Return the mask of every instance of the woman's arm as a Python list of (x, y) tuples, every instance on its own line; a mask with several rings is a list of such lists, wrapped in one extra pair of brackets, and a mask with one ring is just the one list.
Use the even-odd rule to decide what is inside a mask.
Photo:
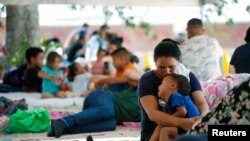
[(202, 89), (199, 81), (196, 77), (191, 71), (189, 75), (190, 77), (190, 82), (193, 101), (196, 106), (198, 109), (200, 113), (200, 117), (195, 121), (194, 126), (200, 123), (202, 118), (209, 112), (209, 108), (202, 91)]
[(191, 91), (192, 98), (194, 103), (198, 109), (200, 113), (200, 115), (201, 117), (206, 115), (209, 110), (209, 108), (204, 96), (200, 83), (196, 76), (195, 76), (191, 71), (189, 75), (190, 79)]
[(155, 122), (159, 125), (164, 126), (174, 126), (184, 128), (182, 129), (187, 130), (191, 128), (194, 122), (194, 119), (182, 118), (176, 117), (163, 112), (158, 109), (158, 103), (156, 97), (155, 97), (152, 95), (146, 95), (142, 97), (141, 96), (140, 101), (148, 116), (150, 120)]
[(196, 90), (198, 91), (194, 91), (192, 94), (193, 100), (199, 111), (200, 112), (200, 116), (202, 117), (206, 115), (208, 113), (209, 109), (208, 105), (205, 99), (202, 91)]
[(200, 117), (197, 119), (196, 120), (194, 124), (193, 123), (193, 127), (194, 127), (199, 124), (200, 124), (203, 117), (209, 112), (209, 108), (207, 103), (203, 95), (202, 91), (196, 91), (192, 93), (193, 97), (193, 100), (195, 104), (200, 112)]

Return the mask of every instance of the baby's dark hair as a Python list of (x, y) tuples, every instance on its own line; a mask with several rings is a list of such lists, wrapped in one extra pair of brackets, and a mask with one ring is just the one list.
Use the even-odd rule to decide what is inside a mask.
[(52, 66), (50, 65), (54, 63), (56, 58), (58, 58), (62, 59), (62, 58), (58, 53), (53, 51), (54, 52), (50, 52), (47, 57), (47, 65), (50, 66)]
[(29, 64), (31, 62), (31, 58), (34, 57), (38, 57), (36, 56), (40, 53), (43, 53), (43, 50), (41, 48), (37, 47), (30, 47), (26, 50), (25, 55), (26, 60)]
[(185, 76), (177, 74), (169, 74), (164, 78), (169, 77), (171, 77), (177, 84), (177, 88), (178, 92), (185, 96), (188, 96), (191, 90), (191, 87), (189, 83), (187, 78)]
[(167, 38), (168, 39), (164, 39), (155, 47), (154, 52), (154, 60), (156, 61), (158, 58), (163, 57), (173, 57), (177, 60), (180, 61), (181, 57), (181, 52), (178, 45), (179, 45), (179, 43), (171, 39)]
[(72, 82), (73, 81), (74, 81), (76, 74), (76, 64), (78, 63), (73, 63), (68, 67), (69, 69), (68, 76), (68, 80)]

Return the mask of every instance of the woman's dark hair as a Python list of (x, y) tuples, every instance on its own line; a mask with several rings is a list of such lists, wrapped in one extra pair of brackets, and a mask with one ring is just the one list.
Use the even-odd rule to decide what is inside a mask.
[(78, 63), (74, 63), (72, 64), (67, 68), (69, 69), (68, 72), (68, 80), (72, 82), (73, 81), (74, 81), (76, 74), (76, 64)]
[(135, 55), (131, 53), (129, 59), (131, 63), (139, 63), (139, 58)]
[(58, 58), (62, 59), (62, 58), (58, 53), (53, 51), (54, 52), (50, 52), (47, 57), (47, 65), (50, 66), (53, 62), (54, 64), (55, 59)]
[(245, 40), (248, 44), (250, 41), (250, 27), (249, 27), (246, 33)]
[(181, 52), (178, 46), (179, 44), (179, 43), (171, 39), (167, 38), (168, 39), (164, 39), (155, 47), (154, 52), (154, 60), (156, 61), (158, 58), (163, 57), (173, 57), (177, 60), (180, 61), (181, 57)]
[(61, 44), (60, 40), (56, 37), (52, 38), (49, 39), (44, 41), (43, 44), (43, 45), (47, 46), (51, 43), (54, 43)]
[(117, 46), (118, 48), (121, 47), (122, 47), (123, 39), (122, 37), (117, 37), (110, 39), (109, 44), (113, 44)]
[(191, 90), (191, 87), (189, 83), (187, 78), (185, 76), (177, 74), (169, 74), (165, 77), (171, 77), (177, 84), (177, 88), (178, 92), (185, 96), (188, 96)]
[(108, 32), (106, 34), (106, 39), (109, 43), (112, 39), (114, 39), (118, 37), (116, 33)]

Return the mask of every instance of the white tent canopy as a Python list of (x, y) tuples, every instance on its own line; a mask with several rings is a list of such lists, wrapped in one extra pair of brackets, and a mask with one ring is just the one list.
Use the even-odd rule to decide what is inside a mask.
[(45, 4), (74, 4), (93, 5), (98, 5), (117, 6), (198, 6), (206, 3), (212, 0), (1, 0), (1, 3), (6, 4), (14, 4), (22, 5)]

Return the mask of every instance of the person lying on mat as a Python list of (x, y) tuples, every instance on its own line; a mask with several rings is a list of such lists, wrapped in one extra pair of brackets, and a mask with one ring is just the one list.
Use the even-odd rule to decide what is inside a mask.
[(140, 78), (140, 73), (138, 73), (134, 66), (129, 61), (129, 52), (124, 48), (120, 48), (115, 51), (112, 54), (114, 65), (117, 69), (116, 77), (110, 77), (99, 81), (101, 82), (97, 82), (96, 87), (102, 86), (105, 84), (119, 84), (126, 85), (125, 90), (123, 86), (119, 92), (111, 92), (106, 89), (100, 88), (95, 89), (86, 96), (84, 102), (83, 111), (76, 114), (65, 117), (51, 122), (51, 131), (48, 132), (47, 136), (52, 136), (59, 137), (64, 134), (82, 133), (87, 132), (95, 132), (115, 130), (117, 124), (119, 124), (123, 121), (140, 121), (140, 113), (136, 91), (136, 82), (138, 82)]

